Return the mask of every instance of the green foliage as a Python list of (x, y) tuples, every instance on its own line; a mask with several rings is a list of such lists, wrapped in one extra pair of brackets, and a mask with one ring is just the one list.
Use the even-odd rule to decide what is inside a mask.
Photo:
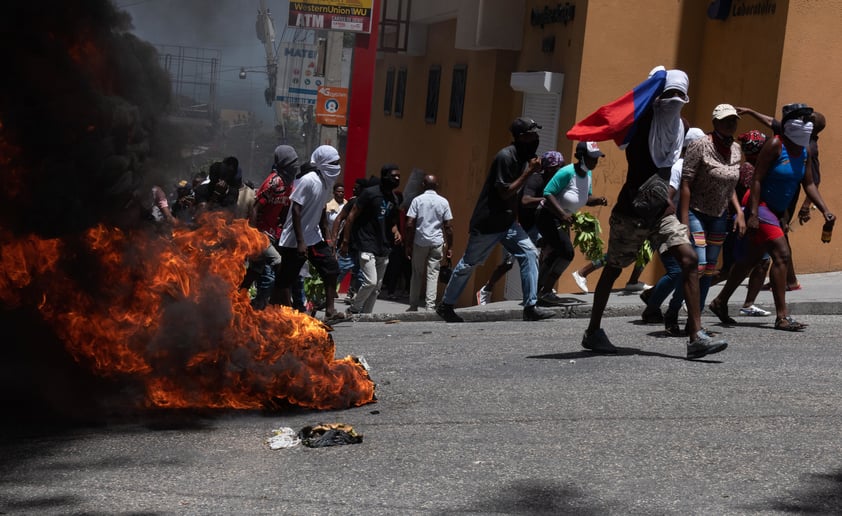
[(636, 259), (635, 266), (640, 267), (645, 267), (651, 260), (653, 256), (654, 252), (648, 240), (645, 240), (643, 244), (639, 249)]
[(579, 249), (586, 257), (589, 260), (593, 261), (601, 258), (604, 253), (604, 243), (600, 236), (601, 232), (601, 227), (598, 219), (590, 213), (580, 211), (572, 215), (573, 221), (572, 228), (575, 232), (575, 236), (572, 243), (574, 247)]
[(304, 292), (308, 300), (316, 306), (320, 305), (325, 299), (325, 287), (322, 279), (314, 267), (308, 261), (308, 266), (310, 277), (304, 279)]

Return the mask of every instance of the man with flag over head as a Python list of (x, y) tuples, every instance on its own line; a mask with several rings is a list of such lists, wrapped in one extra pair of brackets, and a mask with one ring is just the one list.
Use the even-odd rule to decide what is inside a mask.
[(634, 262), (641, 243), (647, 238), (655, 249), (671, 253), (681, 266), (684, 278), (684, 291), (688, 313), (687, 330), (688, 334), (687, 359), (695, 359), (725, 350), (727, 341), (713, 339), (701, 329), (697, 257), (689, 241), (687, 226), (680, 223), (675, 215), (675, 207), (668, 193), (668, 182), (672, 166), (680, 156), (687, 126), (680, 114), (683, 107), (688, 101), (689, 78), (685, 72), (657, 67), (650, 72), (649, 78), (624, 96), (601, 108), (577, 124), (566, 135), (572, 140), (601, 140), (612, 139), (625, 150), (628, 167), (627, 176), (609, 220), (610, 230), (606, 263), (595, 291), (590, 323), (583, 336), (582, 347), (598, 353), (618, 353), (601, 326), (601, 320), (614, 283), (624, 267)]

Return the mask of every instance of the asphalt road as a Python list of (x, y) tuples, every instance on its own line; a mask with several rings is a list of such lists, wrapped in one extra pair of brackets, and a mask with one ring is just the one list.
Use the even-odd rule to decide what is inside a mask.
[[(0, 512), (7, 514), (326, 514), (393, 515), (434, 514), (729, 514), (842, 513), (842, 355), (838, 352), (841, 316), (802, 316), (810, 326), (804, 334), (774, 331), (769, 317), (727, 331), (705, 316), (703, 323), (730, 338), (729, 350), (703, 361), (684, 361), (684, 339), (665, 337), (657, 326), (640, 326), (630, 317), (606, 318), (606, 332), (623, 351), (620, 356), (597, 356), (581, 351), (579, 343), (586, 319), (559, 319), (533, 323), (505, 321), (449, 325), (440, 322), (348, 323), (336, 327), (337, 355), (364, 355), (378, 384), (378, 403), (348, 410), (327, 412), (172, 414), (93, 426), (20, 428), (4, 434), (0, 451)], [(331, 448), (271, 450), (263, 443), (276, 426), (297, 429), (319, 422), (345, 422), (364, 434), (364, 443)]]

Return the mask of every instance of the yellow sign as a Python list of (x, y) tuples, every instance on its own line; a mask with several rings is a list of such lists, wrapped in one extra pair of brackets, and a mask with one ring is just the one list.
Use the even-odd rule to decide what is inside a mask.
[(346, 118), (348, 98), (348, 89), (337, 87), (322, 87), (318, 89), (316, 108), (316, 121), (318, 124), (331, 126), (342, 126), (346, 125)]
[(289, 0), (289, 12), (288, 25), (292, 27), (311, 29), (320, 29), (350, 32), (370, 33), (371, 29), (372, 5), (374, 0), (307, 0), (301, 1)]

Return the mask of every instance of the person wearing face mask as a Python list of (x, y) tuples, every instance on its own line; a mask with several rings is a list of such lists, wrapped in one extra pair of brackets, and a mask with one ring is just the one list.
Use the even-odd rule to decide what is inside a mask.
[[(701, 328), (697, 258), (689, 240), (687, 226), (681, 223), (675, 215), (675, 206), (669, 196), (668, 183), (673, 165), (680, 157), (687, 125), (681, 116), (682, 107), (688, 102), (689, 79), (685, 72), (657, 67), (651, 71), (648, 79), (634, 89), (635, 107), (639, 91), (654, 91), (639, 116), (630, 118), (634, 123), (614, 140), (623, 142), (628, 166), (627, 176), (609, 220), (610, 232), (605, 265), (595, 290), (590, 321), (582, 340), (582, 347), (597, 353), (618, 353), (601, 326), (601, 321), (613, 285), (623, 268), (635, 262), (641, 244), (648, 238), (653, 249), (666, 249), (680, 265), (684, 279), (683, 287), (688, 311), (687, 329), (689, 340), (686, 350), (687, 359), (695, 359), (722, 351), (728, 346), (725, 340), (714, 340)], [(584, 122), (614, 117), (605, 117), (605, 107), (596, 112), (567, 132), (568, 138), (584, 131), (578, 131)], [(627, 105), (628, 94), (609, 105), (620, 106)]]
[(445, 289), (442, 301), (435, 312), (448, 323), (464, 322), (454, 309), (454, 305), (467, 285), (475, 266), (482, 264), (499, 242), (519, 261), (523, 296), (523, 320), (534, 321), (554, 316), (554, 312), (537, 308), (538, 250), (517, 220), (519, 192), (528, 178), (541, 169), (541, 162), (536, 153), (539, 143), (538, 131), (542, 127), (530, 118), (521, 117), (514, 120), (510, 127), (513, 142), (499, 151), (493, 159), (488, 175), (481, 191), (469, 224), (470, 231), (465, 253), (456, 265)]
[(325, 290), (325, 317), (328, 321), (342, 318), (344, 314), (336, 311), (334, 302), (336, 295), (336, 284), (339, 268), (332, 248), (324, 241), (327, 237), (327, 219), (325, 207), (331, 196), (332, 189), (341, 171), (339, 153), (333, 146), (322, 145), (313, 152), (307, 167), (303, 167), (293, 185), (293, 190), (290, 199), (291, 204), (280, 235), (281, 255), (283, 259), (277, 281), (281, 296), (281, 303), (287, 306), (292, 306), (291, 287), (296, 280), (303, 264), (308, 260), (322, 278)]
[[(808, 148), (813, 176), (813, 182), (818, 190), (821, 179), (818, 141), (819, 135), (825, 128), (826, 120), (823, 114), (813, 110), (810, 120), (813, 124), (813, 129), (811, 134)], [(740, 114), (748, 114), (772, 129), (774, 134), (780, 135), (782, 131), (781, 122), (773, 117), (746, 107), (735, 107)], [(788, 240), (789, 226), (798, 206), (800, 192), (794, 196), (786, 213), (784, 229), (785, 236)], [(787, 272), (787, 291), (799, 290), (801, 287), (794, 269), (793, 261), (790, 260)], [(811, 217), (810, 213), (812, 205), (809, 198), (805, 198), (801, 208), (797, 211), (799, 224), (803, 225), (809, 221)], [(762, 290), (771, 290), (771, 284), (767, 283), (762, 286)]]
[(574, 257), (574, 250), (570, 237), (570, 227), (573, 215), (583, 206), (607, 205), (607, 199), (603, 197), (592, 197), (592, 171), (597, 165), (600, 158), (606, 156), (600, 150), (596, 142), (578, 142), (574, 155), (577, 161), (559, 169), (552, 176), (543, 190), (543, 201), (537, 210), (536, 223), (538, 230), (543, 237), (546, 255), (539, 266), (538, 287), (538, 303), (545, 306), (556, 306), (564, 303), (553, 291), (555, 284)]
[(293, 147), (286, 145), (279, 145), (274, 149), (272, 170), (259, 187), (255, 195), (255, 205), (250, 221), (251, 225), (268, 236), (270, 244), (259, 259), (249, 259), (249, 270), (240, 288), (248, 288), (252, 282), (256, 284), (257, 295), (250, 301), (254, 309), (261, 310), (271, 301), (280, 303), (280, 296), (271, 296), (275, 282), (276, 271), (282, 262), (278, 242), (289, 207), (293, 181), (298, 169), (298, 156)]
[(400, 184), (400, 168), (392, 163), (382, 166), (379, 184), (363, 189), (346, 219), (340, 250), (342, 256), (349, 256), (349, 248), (353, 247), (359, 255), (360, 285), (347, 312), (348, 314), (371, 313), (382, 286), (392, 247), (403, 243), (399, 227), (399, 201), (394, 191)]
[(748, 234), (751, 244), (746, 257), (735, 264), (723, 289), (710, 305), (711, 310), (724, 322), (735, 323), (728, 315), (727, 302), (752, 267), (763, 260), (763, 252), (768, 252), (772, 261), (770, 275), (776, 312), (775, 329), (790, 331), (801, 331), (807, 326), (793, 319), (788, 313), (785, 297), (786, 293), (786, 270), (791, 257), (791, 251), (785, 236), (781, 221), (799, 189), (803, 188), (809, 200), (819, 208), (826, 222), (833, 223), (836, 217), (829, 211), (813, 181), (812, 167), (808, 149), (813, 128), (812, 116), (813, 110), (805, 104), (796, 103), (783, 106), (781, 122), (782, 133), (766, 140), (757, 159), (751, 188), (743, 199)]
[(741, 146), (734, 138), (739, 118), (736, 110), (731, 104), (720, 104), (715, 107), (712, 113), (713, 131), (688, 146), (684, 159), (680, 195), (679, 220), (690, 228), (693, 245), (698, 257), (700, 306), (704, 306), (712, 278), (715, 274), (720, 252), (728, 230), (728, 206), (736, 215), (733, 224), (733, 230), (740, 238), (745, 232), (745, 221), (735, 189), (740, 177)]

